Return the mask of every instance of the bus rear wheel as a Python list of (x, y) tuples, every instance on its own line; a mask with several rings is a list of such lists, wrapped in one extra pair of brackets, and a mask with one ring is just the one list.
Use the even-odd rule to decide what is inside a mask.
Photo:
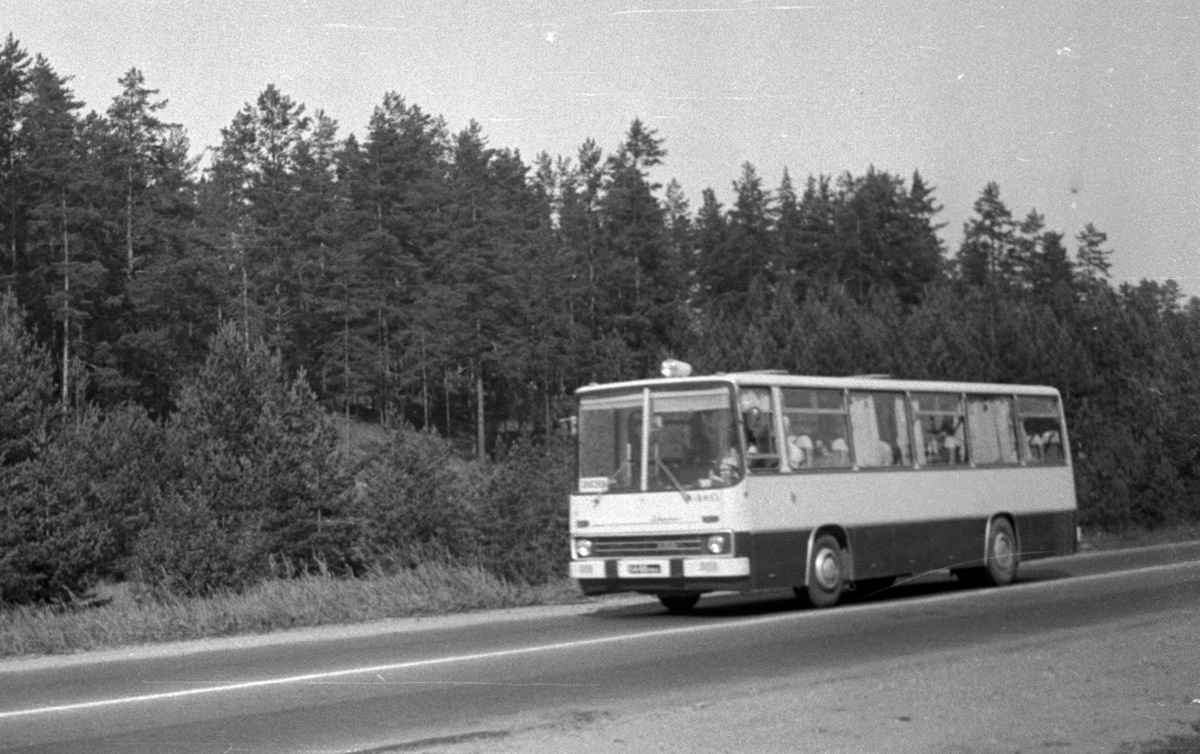
[(839, 602), (846, 587), (845, 555), (838, 540), (830, 535), (821, 535), (814, 543), (810, 556), (808, 571), (809, 576), (807, 584), (803, 590), (797, 589), (797, 595), (813, 607), (821, 608), (833, 606)]
[(672, 594), (668, 595), (658, 595), (659, 602), (670, 612), (675, 613), (685, 613), (690, 611), (697, 603), (700, 597), (700, 594)]
[(1011, 525), (1006, 519), (996, 519), (991, 525), (987, 541), (985, 566), (956, 571), (957, 578), (969, 586), (1001, 586), (1009, 584), (1015, 580), (1019, 561), (1016, 537)]
[(1004, 519), (998, 519), (993, 522), (989, 536), (987, 550), (987, 558), (983, 574), (985, 582), (998, 586), (1009, 584), (1015, 580), (1019, 561), (1016, 537), (1010, 523)]

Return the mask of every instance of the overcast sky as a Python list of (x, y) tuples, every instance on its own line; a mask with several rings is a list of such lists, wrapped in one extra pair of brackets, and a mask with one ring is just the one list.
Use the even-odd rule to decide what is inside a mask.
[(863, 174), (869, 165), (909, 178), (914, 168), (936, 188), (948, 251), (955, 253), (973, 204), (987, 181), (998, 182), (1002, 198), (1018, 219), (1036, 207), (1070, 244), (1087, 221), (1108, 233), (1116, 281), (1174, 278), (1188, 295), (1200, 295), (1200, 9), (1195, 0), (1078, 0), (885, 2), (757, 0), (579, 0), (443, 2), (248, 0), (0, 0), (0, 29), (11, 32), (28, 52), (44, 54), (90, 109), (106, 110), (123, 72), (136, 65), (170, 103), (164, 118), (185, 125), (196, 150), (219, 143), (219, 130), (271, 82), (310, 110), (323, 109), (339, 122), (341, 136), (361, 132), (386, 91), (396, 91), (428, 113), (444, 116), (453, 132), (478, 119), (492, 146), (518, 148), (528, 163), (540, 151), (569, 156), (590, 136), (608, 153), (619, 144), (632, 119), (639, 116), (664, 139), (668, 155), (657, 180), (678, 179), (695, 210), (703, 188), (712, 187), (727, 205), (744, 161), (754, 164), (769, 190), (777, 187), (786, 167), (799, 187), (810, 174)]

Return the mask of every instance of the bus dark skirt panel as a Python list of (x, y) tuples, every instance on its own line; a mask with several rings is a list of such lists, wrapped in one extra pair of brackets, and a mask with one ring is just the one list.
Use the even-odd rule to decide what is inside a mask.
[[(989, 518), (972, 518), (934, 520), (847, 527), (830, 526), (844, 541), (850, 552), (852, 577), (857, 580), (941, 570), (977, 567), (984, 562)], [(748, 546), (754, 588), (759, 589), (800, 585), (804, 583), (808, 543), (813, 530), (799, 530), (750, 533), (739, 535), (740, 544)], [(1076, 548), (1076, 514), (1073, 509), (1039, 513), (1024, 513), (1011, 516), (1017, 536), (1020, 561), (1075, 553)]]
[[(869, 525), (840, 529), (835, 524), (828, 527), (844, 539), (850, 553), (852, 574), (855, 580), (977, 567), (984, 563), (988, 518), (969, 518)], [(670, 571), (657, 578), (619, 578), (616, 558), (605, 562), (603, 578), (578, 580), (584, 594), (598, 594), (625, 591), (656, 593), (677, 592), (742, 591), (792, 587), (804, 584), (811, 529), (734, 533), (733, 557), (749, 557), (750, 577), (712, 578), (684, 578), (682, 558), (670, 558)], [(1021, 561), (1074, 553), (1076, 548), (1075, 510), (1013, 515)]]

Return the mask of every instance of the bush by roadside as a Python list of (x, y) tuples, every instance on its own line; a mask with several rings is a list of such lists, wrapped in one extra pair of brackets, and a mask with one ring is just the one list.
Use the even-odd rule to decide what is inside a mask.
[[(288, 383), (276, 355), (228, 323), (212, 338), (208, 360), (198, 374), (184, 382), (176, 413), (164, 422), (153, 421), (140, 407), (127, 406), (105, 412), (89, 408), (61, 412), (42, 442), (22, 446), (16, 463), (0, 464), (0, 497), (6, 525), (0, 529), (0, 605), (70, 603), (102, 580), (126, 579), (163, 600), (242, 592), (268, 579), (319, 573), (348, 577), (374, 573), (398, 575), (434, 561), (478, 569), (512, 583), (544, 584), (566, 575), (559, 556), (566, 540), (565, 500), (570, 486), (570, 444), (518, 442), (494, 462), (457, 459), (450, 443), (436, 434), (403, 427), (382, 430), (369, 445), (347, 453), (328, 414), (319, 406), (302, 375)], [(41, 353), (26, 381), (37, 396), (48, 364)], [(45, 424), (41, 413), (25, 411), (35, 423)], [(10, 336), (13, 349), (25, 342)]]
[(66, 653), (213, 637), (264, 633), (295, 628), (360, 623), (389, 618), (447, 614), (478, 610), (570, 603), (585, 600), (572, 582), (562, 579), (536, 586), (505, 581), (478, 567), (463, 567), (441, 562), (430, 562), (390, 574), (374, 572), (350, 580), (320, 573), (296, 578), (267, 580), (240, 592), (216, 592), (205, 598), (172, 596), (152, 597), (129, 584), (102, 587), (92, 603), (73, 606), (22, 606), (0, 611), (0, 657)]

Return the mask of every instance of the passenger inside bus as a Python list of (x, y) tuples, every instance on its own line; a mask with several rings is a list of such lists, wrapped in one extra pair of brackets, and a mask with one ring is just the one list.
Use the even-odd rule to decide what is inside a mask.
[(1024, 419), (1023, 428), (1027, 439), (1028, 453), (1028, 461), (1035, 463), (1062, 463), (1063, 455), (1061, 437), (1057, 428), (1057, 421), (1052, 419)]
[(670, 470), (677, 475), (676, 484), (685, 488), (704, 487), (734, 483), (741, 478), (741, 458), (736, 448), (727, 446), (737, 434), (728, 427), (722, 427), (721, 423), (728, 420), (727, 412), (694, 412), (687, 420), (668, 423), (668, 427), (679, 439), (679, 452), (664, 451), (664, 457)]
[(692, 414), (688, 429), (688, 452), (683, 470), (680, 477), (685, 485), (711, 486), (715, 483), (731, 483), (737, 479), (742, 471), (742, 464), (736, 450), (727, 450), (725, 454), (720, 454), (721, 440), (720, 427), (713, 424), (720, 419), (720, 414), (697, 413)]
[(850, 466), (850, 460), (849, 447), (844, 435), (845, 422), (842, 417), (822, 416), (819, 421), (817, 436), (814, 442), (814, 466), (820, 468), (842, 468)]
[(816, 443), (815, 456), (815, 466), (822, 468), (837, 468), (849, 466), (849, 448), (844, 438), (836, 437), (828, 441), (819, 438)]
[(767, 390), (749, 389), (744, 391), (741, 397), (743, 411), (742, 415), (748, 468), (755, 470), (778, 469), (780, 461), (774, 435), (770, 394)]
[(745, 419), (747, 454), (752, 455), (769, 452), (770, 444), (769, 417), (756, 407), (752, 407), (745, 413)]
[(875, 457), (872, 463), (866, 463), (864, 459), (859, 459), (860, 465), (881, 466), (889, 466), (899, 463), (899, 451), (884, 439), (878, 439), (875, 445)]
[(724, 484), (733, 484), (741, 478), (741, 459), (738, 451), (735, 447), (730, 446), (715, 468), (708, 480), (710, 485), (715, 483)]
[(946, 419), (939, 421), (934, 417), (927, 417), (922, 420), (928, 421), (930, 426), (926, 433), (928, 437), (926, 444), (926, 462), (930, 464), (943, 465), (960, 465), (966, 462), (961, 433), (961, 421), (954, 419)]
[(786, 452), (790, 469), (812, 468), (814, 460), (814, 445), (811, 436), (792, 423), (792, 417), (786, 415), (784, 419)]

